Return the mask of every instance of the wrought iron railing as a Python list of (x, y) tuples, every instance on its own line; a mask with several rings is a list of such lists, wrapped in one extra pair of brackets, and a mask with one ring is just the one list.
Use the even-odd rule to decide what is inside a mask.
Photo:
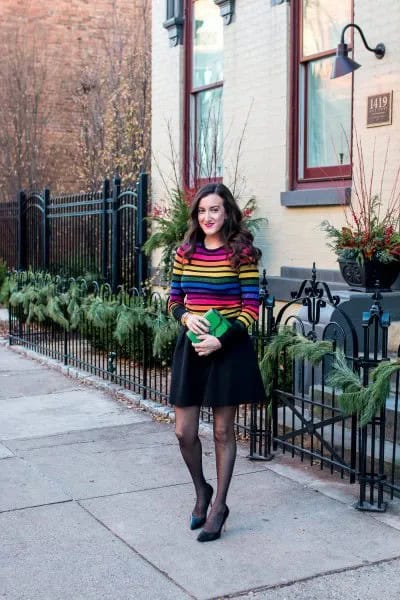
[[(400, 494), (399, 421), (399, 373), (392, 380), (390, 396), (378, 414), (365, 427), (360, 427), (356, 414), (346, 414), (341, 407), (340, 392), (326, 384), (335, 349), (341, 348), (348, 363), (360, 377), (364, 386), (368, 385), (372, 368), (388, 358), (388, 332), (391, 320), (384, 309), (382, 297), (378, 291), (372, 296), (370, 310), (364, 311), (361, 329), (357, 328), (324, 282), (318, 282), (315, 266), (309, 280), (303, 282), (291, 301), (283, 305), (275, 316), (275, 300), (268, 292), (265, 271), (260, 286), (260, 318), (251, 333), (258, 355), (262, 357), (270, 339), (282, 325), (289, 326), (310, 340), (331, 340), (334, 352), (326, 355), (317, 367), (304, 360), (283, 357), (280, 367), (286, 374), (285, 384), (275, 382), (268, 403), (262, 406), (246, 405), (238, 408), (235, 425), (237, 434), (249, 443), (249, 458), (255, 460), (270, 460), (278, 448), (294, 457), (339, 474), (360, 485), (360, 496), (357, 508), (364, 510), (385, 510), (385, 491), (390, 498)], [(21, 307), (10, 307), (10, 344), (20, 344), (72, 366), (90, 372), (140, 394), (145, 398), (167, 405), (170, 385), (170, 365), (174, 343), (166, 346), (161, 356), (154, 355), (151, 327), (141, 325), (134, 327), (122, 345), (118, 343), (109, 326), (98, 328), (86, 319), (74, 330), (69, 331), (49, 321), (28, 323)], [(92, 284), (82, 283), (82, 292), (118, 301), (122, 293), (128, 306), (139, 298), (147, 308), (160, 307), (161, 299), (157, 294), (149, 295), (137, 291), (114, 293), (110, 285)], [(202, 409), (202, 419), (212, 421), (212, 410)], [(21, 287), (26, 283), (27, 274), (18, 274)], [(66, 285), (59, 278), (57, 285)]]
[(135, 188), (123, 188), (119, 178), (115, 178), (112, 183), (106, 178), (101, 191), (57, 196), (52, 196), (49, 189), (41, 191), (20, 191), (15, 202), (0, 205), (0, 257), (6, 261), (9, 269), (45, 270), (55, 274), (63, 273), (67, 276), (78, 276), (86, 272), (111, 284), (115, 291), (120, 284), (140, 287), (147, 277), (147, 262), (141, 247), (146, 240), (147, 227), (146, 223), (148, 196), (148, 175), (141, 173)]

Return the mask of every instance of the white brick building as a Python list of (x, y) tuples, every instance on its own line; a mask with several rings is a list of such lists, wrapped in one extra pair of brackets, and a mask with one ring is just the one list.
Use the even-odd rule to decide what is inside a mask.
[[(352, 187), (356, 164), (351, 171), (351, 159), (347, 140), (354, 139), (355, 130), (362, 143), (366, 162), (370, 161), (375, 143), (375, 172), (378, 185), (388, 141), (390, 145), (382, 194), (383, 200), (389, 195), (400, 161), (400, 119), (399, 106), (400, 84), (400, 3), (396, 0), (290, 0), (153, 0), (152, 91), (152, 147), (155, 160), (152, 171), (153, 196), (157, 201), (166, 195), (159, 171), (167, 178), (171, 172), (172, 143), (180, 176), (186, 185), (195, 186), (194, 170), (205, 171), (198, 163), (198, 155), (207, 163), (207, 143), (220, 155), (207, 166), (228, 185), (232, 184), (234, 166), (243, 130), (246, 125), (239, 164), (239, 175), (246, 179), (242, 203), (253, 194), (257, 201), (257, 215), (269, 220), (255, 240), (263, 252), (262, 266), (266, 268), (275, 292), (283, 299), (292, 282), (285, 284), (283, 274), (301, 278), (309, 273), (314, 260), (327, 281), (333, 281), (338, 271), (335, 255), (327, 246), (320, 224), (325, 218), (337, 225), (344, 223), (344, 204), (347, 190)], [(353, 58), (363, 66), (356, 71), (337, 79), (330, 79), (331, 67), (343, 27), (352, 21), (361, 27), (370, 46), (383, 42), (387, 50), (381, 61), (365, 48), (358, 32), (353, 27), (346, 30), (345, 41), (354, 47)], [(391, 124), (367, 128), (367, 97), (388, 92), (393, 99)], [(213, 141), (203, 135), (206, 120), (214, 133)], [(358, 159), (353, 151), (353, 163)], [(200, 180), (205, 173), (196, 174)]]

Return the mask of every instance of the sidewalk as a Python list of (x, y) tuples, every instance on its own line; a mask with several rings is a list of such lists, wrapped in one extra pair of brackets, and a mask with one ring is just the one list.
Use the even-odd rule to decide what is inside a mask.
[[(244, 445), (240, 447), (229, 498), (230, 514), (227, 531), (215, 543), (199, 544), (187, 525), (193, 501), (193, 489), (178, 450), (172, 424), (154, 419), (148, 413), (117, 401), (108, 394), (8, 349), (3, 339), (0, 352), (0, 597), (9, 600), (201, 600), (227, 597), (257, 600), (356, 600), (394, 600), (400, 598), (400, 504), (391, 502), (387, 514), (360, 513), (352, 508), (358, 488), (278, 455), (270, 463), (248, 462)], [(212, 441), (206, 434), (203, 438), (205, 472), (211, 482), (216, 479)]]

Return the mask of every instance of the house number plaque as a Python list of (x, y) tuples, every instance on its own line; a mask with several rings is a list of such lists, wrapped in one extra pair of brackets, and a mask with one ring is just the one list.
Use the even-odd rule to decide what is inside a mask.
[(392, 122), (392, 98), (393, 92), (388, 92), (369, 96), (367, 100), (367, 127), (372, 127), (386, 125), (390, 125)]

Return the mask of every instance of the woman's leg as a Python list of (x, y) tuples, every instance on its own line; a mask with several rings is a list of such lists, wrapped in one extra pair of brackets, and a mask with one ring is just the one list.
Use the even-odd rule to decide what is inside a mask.
[(234, 422), (236, 410), (236, 406), (228, 406), (224, 407), (214, 408), (214, 437), (216, 460), (217, 480), (218, 484), (217, 491), (212, 508), (210, 512), (204, 527), (204, 531), (211, 532), (218, 530), (220, 526), (226, 510), (226, 500), (229, 487), (231, 480), (236, 457), (236, 441), (234, 429)]
[(203, 474), (202, 457), (202, 446), (198, 435), (200, 407), (196, 406), (188, 407), (175, 407), (175, 432), (178, 439), (182, 456), (188, 468), (193, 481), (196, 493), (196, 503), (192, 515), (200, 517), (204, 515), (208, 507), (210, 491)]

